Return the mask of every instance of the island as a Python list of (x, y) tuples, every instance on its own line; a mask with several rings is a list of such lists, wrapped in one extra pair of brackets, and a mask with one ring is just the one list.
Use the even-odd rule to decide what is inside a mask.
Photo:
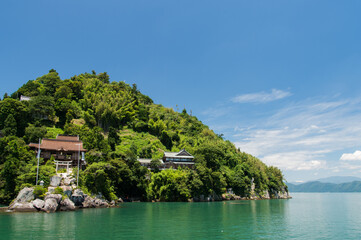
[[(24, 201), (29, 203), (38, 199), (45, 202), (49, 199), (55, 199), (60, 209), (65, 199), (69, 199), (77, 207), (83, 207), (72, 196), (82, 193), (85, 199), (99, 200), (111, 206), (121, 199), (125, 201), (209, 201), (233, 199), (255, 199), (290, 198), (281, 170), (276, 167), (268, 166), (257, 158), (238, 149), (232, 143), (210, 129), (185, 109), (178, 111), (154, 103), (152, 99), (139, 91), (135, 83), (131, 86), (122, 81), (111, 81), (107, 73), (84, 73), (62, 80), (57, 72), (52, 69), (48, 73), (34, 80), (30, 80), (10, 95), (6, 94), (0, 102), (0, 203), (13, 205), (20, 202), (18, 194), (25, 189), (32, 189), (32, 196)], [(51, 183), (56, 176), (61, 178), (58, 187)], [(72, 183), (66, 184), (71, 179)]]

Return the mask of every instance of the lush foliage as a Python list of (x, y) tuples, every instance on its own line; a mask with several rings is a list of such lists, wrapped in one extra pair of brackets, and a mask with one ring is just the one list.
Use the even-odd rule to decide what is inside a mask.
[[(145, 200), (182, 201), (199, 196), (220, 195), (230, 188), (238, 195), (249, 196), (251, 188), (251, 182), (255, 183), (255, 191), (260, 193), (266, 190), (273, 192), (283, 189), (284, 185), (282, 173), (279, 169), (267, 166), (258, 159), (237, 149), (231, 142), (223, 140), (221, 136), (216, 134), (195, 117), (187, 113), (185, 108), (181, 113), (154, 103), (150, 98), (140, 93), (135, 84), (130, 86), (122, 82), (112, 82), (106, 73), (89, 73), (81, 74), (62, 81), (55, 70), (50, 70), (48, 74), (26, 83), (14, 93), (0, 101), (0, 129), (3, 136), (0, 140), (0, 202), (9, 202), (23, 186), (35, 183), (36, 171), (36, 163), (35, 154), (28, 149), (27, 144), (31, 142), (38, 142), (40, 138), (55, 138), (57, 134), (66, 134), (79, 135), (88, 151), (86, 154), (87, 168), (80, 173), (80, 186), (92, 194), (101, 194), (108, 199), (123, 198), (137, 198)], [(159, 160), (165, 151), (178, 151), (184, 148), (195, 156), (196, 165), (194, 170), (184, 169), (159, 171)], [(41, 161), (40, 178), (45, 181), (45, 186), (49, 185), (49, 178), (55, 171), (51, 160), (46, 163)], [(152, 172), (139, 164), (136, 157), (152, 159)], [(21, 95), (31, 97), (31, 101), (18, 101)]]
[(59, 187), (57, 187), (55, 188), (53, 193), (55, 194), (59, 194), (63, 195), (64, 193), (63, 189)]
[(33, 192), (35, 196), (39, 198), (43, 198), (45, 194), (47, 191), (47, 189), (42, 186), (38, 185), (34, 187), (34, 191)]
[(187, 171), (181, 170), (174, 171), (173, 169), (169, 169), (154, 174), (152, 175), (148, 190), (148, 198), (153, 199), (158, 199), (164, 201), (185, 201), (191, 197), (191, 192), (189, 188), (188, 179), (188, 175)]

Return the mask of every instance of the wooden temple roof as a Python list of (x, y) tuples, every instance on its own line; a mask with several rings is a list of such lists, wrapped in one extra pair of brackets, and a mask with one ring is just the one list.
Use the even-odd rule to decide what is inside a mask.
[[(79, 151), (79, 144), (80, 146), (80, 151), (83, 152), (87, 151), (87, 150), (83, 148), (83, 142), (79, 140), (79, 136), (72, 136), (58, 135), (56, 139), (42, 139), (40, 146), (41, 151), (42, 150), (63, 151), (68, 151), (75, 152)], [(36, 143), (30, 143), (29, 146), (38, 149), (40, 144)]]

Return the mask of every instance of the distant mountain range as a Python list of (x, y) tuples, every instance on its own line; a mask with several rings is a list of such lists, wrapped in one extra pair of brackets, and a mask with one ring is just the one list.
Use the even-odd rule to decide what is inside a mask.
[(289, 192), (345, 192), (361, 192), (361, 178), (355, 177), (346, 177), (336, 176), (332, 177), (324, 178), (313, 181), (300, 184), (291, 183), (287, 183), (288, 188)]
[(318, 181), (324, 183), (335, 183), (333, 184), (347, 183), (355, 181), (361, 181), (361, 178), (357, 177), (349, 176), (331, 176), (333, 177), (322, 178), (314, 181)]

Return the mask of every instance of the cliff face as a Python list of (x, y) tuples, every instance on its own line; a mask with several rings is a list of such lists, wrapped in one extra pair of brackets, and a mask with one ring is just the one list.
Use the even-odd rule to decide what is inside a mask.
[(286, 189), (284, 186), (281, 191), (275, 192), (271, 195), (275, 197), (272, 198), (281, 199), (288, 199), (292, 198), (289, 193)]
[(254, 199), (252, 200), (261, 199), (288, 199), (292, 198), (289, 193), (287, 189), (283, 185), (279, 191), (271, 190), (265, 190), (260, 194), (255, 191), (255, 183), (252, 183), (251, 188), (251, 193), (249, 199)]

